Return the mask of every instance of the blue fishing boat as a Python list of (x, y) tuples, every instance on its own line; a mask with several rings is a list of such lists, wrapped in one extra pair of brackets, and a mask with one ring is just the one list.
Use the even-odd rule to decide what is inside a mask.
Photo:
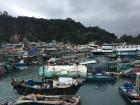
[(24, 69), (29, 67), (31, 64), (32, 63), (26, 62), (25, 62), (23, 58), (20, 58), (18, 62), (16, 63), (15, 64), (16, 68), (20, 69)]
[(140, 105), (140, 96), (137, 92), (132, 83), (124, 83), (124, 85), (119, 87), (119, 91), (123, 98), (130, 102), (131, 103), (135, 104)]
[(111, 74), (113, 73), (107, 72), (106, 68), (95, 68), (95, 72), (93, 73), (87, 73), (86, 82), (112, 82), (110, 81), (114, 82), (116, 79), (115, 75)]
[(122, 97), (128, 101), (129, 102), (133, 104), (140, 105), (140, 96), (139, 92), (140, 92), (139, 90), (140, 86), (139, 88), (140, 84), (140, 80), (139, 82), (140, 77), (140, 73), (137, 73), (136, 83), (135, 84), (137, 85), (134, 86), (132, 82), (128, 82), (123, 84), (123, 85), (119, 87), (119, 91)]
[(28, 67), (29, 65), (30, 64), (22, 63), (16, 63), (16, 67), (20, 69), (23, 69)]
[(97, 73), (93, 75), (93, 74), (87, 76), (85, 81), (88, 82), (115, 82), (116, 78), (114, 75), (108, 74)]

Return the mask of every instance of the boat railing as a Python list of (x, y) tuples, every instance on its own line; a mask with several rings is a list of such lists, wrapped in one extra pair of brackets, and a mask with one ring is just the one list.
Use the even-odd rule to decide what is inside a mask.
[[(38, 75), (30, 75), (32, 76), (27, 76), (17, 77), (15, 78), (21, 80), (21, 79), (25, 80), (28, 79), (29, 81), (29, 79), (33, 80), (37, 80), (35, 79), (40, 80), (41, 80), (41, 77)], [(12, 79), (14, 78), (10, 78), (10, 80)]]

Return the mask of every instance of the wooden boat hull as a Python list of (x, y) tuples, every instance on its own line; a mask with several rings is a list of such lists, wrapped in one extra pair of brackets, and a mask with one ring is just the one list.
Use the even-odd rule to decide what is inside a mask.
[[(60, 104), (62, 103), (58, 104), (47, 104), (34, 102), (24, 102), (26, 103), (14, 104), (15, 105), (67, 105), (65, 104)], [(76, 103), (78, 104), (69, 104), (72, 105), (80, 105), (80, 103)]]
[[(17, 105), (54, 105), (52, 104), (46, 104), (42, 103), (30, 102), (24, 102), (26, 103), (14, 104)], [(56, 105), (60, 105), (62, 104), (58, 104)]]
[(30, 95), (18, 97), (20, 98), (13, 104), (16, 105), (79, 105), (80, 103), (80, 96), (70, 95), (56, 95), (52, 96), (48, 95), (50, 96), (46, 95), (41, 95), (30, 94)]
[(34, 93), (42, 94), (51, 95), (71, 95), (76, 94), (76, 93), (82, 85), (83, 84), (78, 84), (77, 86), (75, 85), (74, 84), (68, 87), (58, 88), (35, 88), (31, 86), (28, 86), (20, 84), (14, 84), (13, 87), (19, 94), (26, 95)]
[[(23, 103), (17, 104), (15, 105), (67, 105), (65, 104), (47, 104), (41, 103), (31, 102), (29, 103), (28, 101), (27, 103)], [(80, 103), (78, 104), (69, 104), (72, 105), (80, 105)]]

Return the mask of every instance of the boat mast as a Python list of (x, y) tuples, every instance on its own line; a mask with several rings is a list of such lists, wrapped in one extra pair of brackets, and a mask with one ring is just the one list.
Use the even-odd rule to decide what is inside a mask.
[(140, 80), (140, 73), (137, 73), (136, 76), (136, 88), (137, 92), (139, 92)]
[(44, 81), (45, 73), (45, 61), (43, 61), (42, 69), (43, 69), (42, 82)]

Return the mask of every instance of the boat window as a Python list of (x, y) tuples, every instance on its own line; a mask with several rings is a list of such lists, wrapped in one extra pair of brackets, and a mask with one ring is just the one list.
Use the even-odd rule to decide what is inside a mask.
[(118, 46), (118, 48), (121, 48), (121, 46)]
[(125, 46), (122, 46), (122, 48), (125, 48)]
[(13, 48), (13, 45), (11, 44), (9, 44), (5, 47), (8, 48)]
[(135, 48), (138, 48), (138, 45), (135, 45)]

